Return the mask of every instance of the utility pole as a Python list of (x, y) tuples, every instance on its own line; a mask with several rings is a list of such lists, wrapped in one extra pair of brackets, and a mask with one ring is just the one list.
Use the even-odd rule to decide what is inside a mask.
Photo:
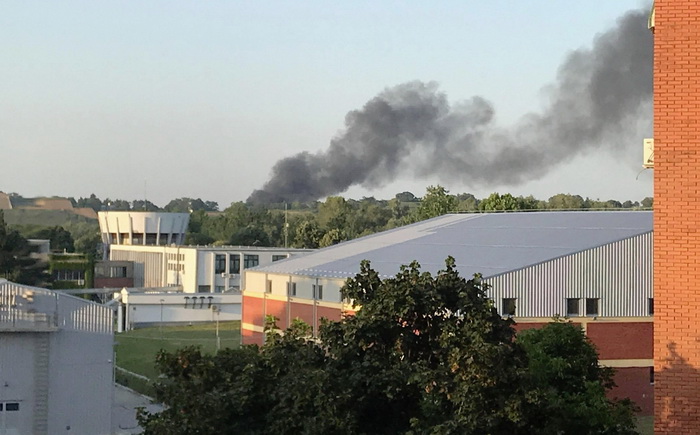
[(288, 206), (286, 202), (285, 203), (285, 212), (284, 219), (285, 217), (284, 224), (284, 247), (287, 248), (288, 246), (288, 226), (289, 228), (288, 219)]

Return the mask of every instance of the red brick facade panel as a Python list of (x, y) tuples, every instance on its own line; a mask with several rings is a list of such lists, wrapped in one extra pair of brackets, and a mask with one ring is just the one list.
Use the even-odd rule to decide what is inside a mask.
[(641, 408), (640, 415), (652, 415), (654, 411), (654, 398), (653, 384), (651, 384), (650, 373), (651, 367), (631, 367), (629, 368), (617, 368), (614, 379), (617, 386), (610, 391), (608, 395), (611, 398), (630, 398)]
[(263, 309), (264, 299), (252, 297), (246, 297), (245, 294), (242, 298), (242, 322), (262, 327), (264, 324), (264, 314)]
[(106, 278), (94, 277), (94, 284), (95, 288), (113, 288), (134, 287), (133, 278)]
[(314, 315), (313, 317), (314, 306), (309, 304), (297, 303), (292, 302), (290, 305), (290, 319), (293, 320), (298, 318), (309, 324), (313, 326), (314, 322)]
[(334, 321), (340, 321), (342, 312), (340, 309), (336, 308), (325, 307), (317, 306), (317, 317), (319, 320), (323, 318)]
[(627, 323), (604, 323), (590, 322), (587, 327), (587, 335), (597, 347), (600, 359), (653, 359), (653, 323), (649, 322)]
[(242, 344), (247, 345), (253, 344), (262, 345), (263, 343), (263, 334), (259, 332), (249, 331), (251, 330), (242, 329)]
[(287, 303), (286, 301), (282, 301), (267, 299), (265, 302), (265, 314), (274, 316), (278, 319), (277, 326), (281, 329), (286, 329), (288, 326), (287, 322), (288, 316)]

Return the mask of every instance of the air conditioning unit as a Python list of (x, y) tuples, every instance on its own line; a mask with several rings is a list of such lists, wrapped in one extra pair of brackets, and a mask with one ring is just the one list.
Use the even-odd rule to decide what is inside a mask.
[(645, 138), (643, 142), (643, 168), (654, 168), (654, 138)]

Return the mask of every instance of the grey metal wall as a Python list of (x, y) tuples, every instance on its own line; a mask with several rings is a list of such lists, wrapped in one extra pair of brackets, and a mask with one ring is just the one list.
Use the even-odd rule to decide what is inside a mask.
[(134, 286), (139, 287), (163, 287), (168, 284), (164, 282), (163, 263), (164, 265), (163, 253), (159, 252), (138, 252), (126, 250), (111, 250), (110, 260), (125, 261), (130, 261), (134, 262)]
[(494, 301), (500, 313), (503, 298), (516, 298), (516, 317), (549, 317), (566, 314), (566, 298), (600, 298), (600, 317), (648, 316), (648, 299), (653, 297), (653, 233), (649, 232), (627, 239), (559, 258), (519, 270), (483, 279), (492, 286), (487, 293)]

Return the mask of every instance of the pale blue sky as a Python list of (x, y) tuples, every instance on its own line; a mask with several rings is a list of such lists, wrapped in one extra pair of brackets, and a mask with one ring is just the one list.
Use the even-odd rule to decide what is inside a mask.
[[(616, 19), (628, 10), (646, 6), (640, 1), (414, 1), (263, 1), (0, 1), (0, 143), (1, 157), (0, 190), (29, 196), (52, 195), (142, 199), (145, 183), (148, 199), (160, 205), (175, 197), (188, 196), (218, 201), (223, 208), (264, 184), (276, 159), (299, 152), (323, 150), (343, 125), (346, 112), (358, 108), (384, 88), (412, 80), (437, 81), (453, 103), (479, 94), (495, 104), (499, 124), (508, 125), (543, 105), (542, 89), (555, 78), (558, 65), (571, 50), (590, 46), (596, 34), (613, 26)], [(641, 137), (638, 160), (621, 161), (604, 153), (578, 158), (535, 182), (517, 186), (468, 186), (442, 183), (453, 192), (471, 192), (484, 197), (494, 190), (544, 198), (561, 191), (602, 199), (639, 200), (652, 194), (651, 170), (634, 179), (641, 166)], [(405, 189), (422, 196), (426, 185), (440, 183), (437, 179), (415, 179), (408, 176), (374, 192), (354, 187), (346, 195), (388, 198)]]

